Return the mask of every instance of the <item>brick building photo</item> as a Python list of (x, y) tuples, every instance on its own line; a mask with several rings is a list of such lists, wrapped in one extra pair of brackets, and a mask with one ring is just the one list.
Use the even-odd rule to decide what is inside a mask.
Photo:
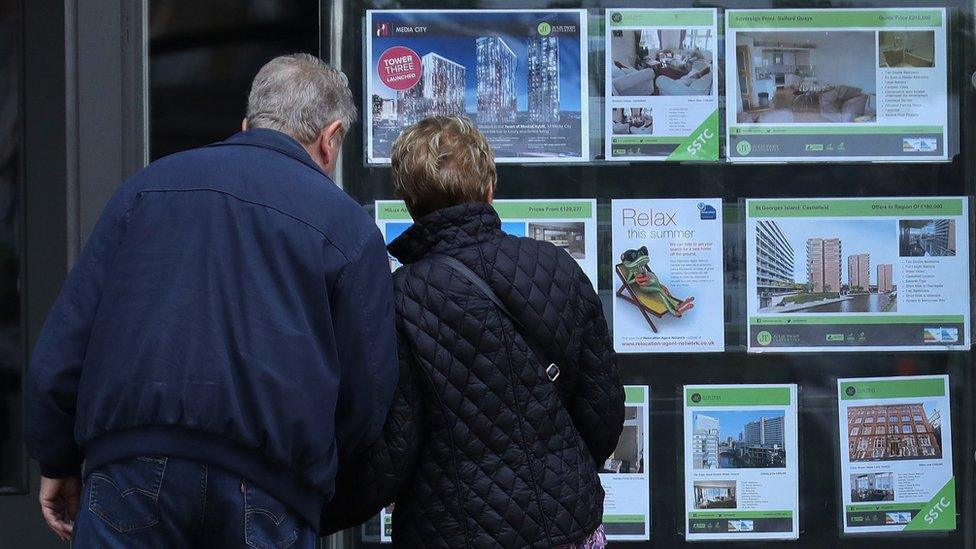
[(900, 460), (942, 459), (941, 432), (941, 425), (932, 419), (940, 416), (939, 411), (933, 409), (931, 415), (922, 403), (909, 403), (896, 405), (850, 407), (848, 413), (849, 457), (851, 462)]

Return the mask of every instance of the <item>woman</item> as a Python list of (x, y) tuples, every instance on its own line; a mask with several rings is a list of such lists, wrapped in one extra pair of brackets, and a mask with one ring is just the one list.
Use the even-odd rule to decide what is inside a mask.
[[(363, 522), (394, 500), (393, 542), (404, 547), (601, 547), (606, 543), (601, 526), (603, 495), (597, 471), (615, 448), (623, 423), (624, 397), (601, 303), (589, 280), (569, 254), (551, 244), (505, 234), (492, 204), (496, 178), (493, 155), (483, 135), (466, 118), (434, 117), (406, 129), (393, 145), (392, 164), (395, 185), (415, 223), (389, 246), (390, 253), (405, 265), (394, 273), (401, 380), (381, 439), (365, 454), (343, 465), (333, 502), (323, 511), (323, 520), (335, 530)], [(445, 255), (464, 264), (459, 268), (442, 262)], [(492, 302), (487, 292), (495, 293), (502, 306)], [(482, 279), (491, 289), (478, 288)]]

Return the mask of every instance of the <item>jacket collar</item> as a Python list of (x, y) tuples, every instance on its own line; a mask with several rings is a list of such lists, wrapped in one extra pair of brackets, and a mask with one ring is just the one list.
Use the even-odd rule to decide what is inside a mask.
[(487, 242), (501, 235), (501, 221), (493, 207), (485, 203), (467, 203), (438, 210), (418, 220), (388, 246), (392, 255), (405, 264), (417, 261), (430, 254), (441, 253)]
[(302, 145), (292, 137), (282, 132), (264, 128), (253, 128), (236, 133), (224, 141), (213, 144), (209, 146), (242, 145), (260, 147), (276, 151), (305, 164), (324, 176), (328, 177), (314, 161)]

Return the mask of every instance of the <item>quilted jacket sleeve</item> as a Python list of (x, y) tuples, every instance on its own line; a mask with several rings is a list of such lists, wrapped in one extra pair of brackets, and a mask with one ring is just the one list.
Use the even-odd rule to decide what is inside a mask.
[(391, 503), (413, 474), (420, 448), (422, 425), (421, 389), (417, 379), (417, 366), (413, 362), (413, 355), (400, 338), (399, 363), (399, 381), (380, 437), (364, 453), (342, 466), (336, 478), (334, 498), (322, 509), (322, 535), (357, 526), (375, 516), (382, 508)]
[(615, 448), (622, 430), (624, 414), (624, 392), (617, 365), (616, 358), (601, 302), (588, 279), (579, 271), (580, 304), (578, 313), (581, 325), (580, 338), (581, 344), (575, 389), (569, 401), (569, 410), (578, 432), (583, 439), (596, 463), (600, 465), (608, 458)]

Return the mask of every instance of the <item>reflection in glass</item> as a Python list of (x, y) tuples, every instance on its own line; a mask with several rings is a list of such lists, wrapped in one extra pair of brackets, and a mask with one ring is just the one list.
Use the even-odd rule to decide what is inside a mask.
[(20, 390), (24, 356), (21, 337), (19, 278), (21, 194), (21, 125), (20, 96), (21, 66), (20, 62), (21, 26), (20, 2), (13, 0), (0, 0), (0, 489), (23, 490), (25, 461), (21, 444), (21, 394)]
[(150, 137), (150, 155), (152, 160), (171, 153), (221, 140), (238, 131), (245, 112), (250, 83), (259, 68), (274, 56), (298, 52), (318, 53), (318, 3), (313, 0), (289, 1), (262, 1), (214, 0), (203, 2), (188, 0), (154, 0), (149, 3)]

